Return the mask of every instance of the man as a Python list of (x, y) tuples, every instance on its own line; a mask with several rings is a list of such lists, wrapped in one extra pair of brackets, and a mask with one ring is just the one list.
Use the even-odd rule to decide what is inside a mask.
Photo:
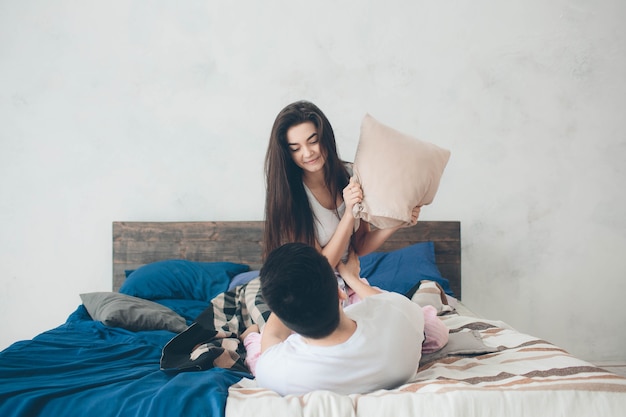
[(262, 333), (261, 344), (261, 355), (256, 365), (256, 378), (259, 385), (282, 394), (302, 394), (315, 390), (329, 390), (341, 394), (364, 393), (380, 389), (392, 388), (409, 381), (416, 373), (421, 355), (421, 346), (424, 339), (424, 319), (421, 307), (400, 294), (381, 291), (370, 286), (359, 278), (359, 262), (356, 255), (351, 255), (346, 264), (339, 263), (338, 271), (344, 280), (363, 300), (343, 309), (341, 303), (346, 297), (345, 292), (338, 288), (336, 276), (325, 257), (314, 248), (300, 243), (292, 243), (281, 246), (270, 253), (260, 273), (262, 294), (272, 313)]

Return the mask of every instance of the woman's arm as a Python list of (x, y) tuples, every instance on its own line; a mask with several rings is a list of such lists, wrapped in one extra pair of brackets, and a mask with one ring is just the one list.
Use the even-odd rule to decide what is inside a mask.
[(269, 317), (263, 329), (261, 339), (261, 353), (272, 346), (281, 343), (289, 337), (292, 332), (273, 312)]
[(349, 184), (343, 189), (343, 198), (345, 206), (345, 211), (336, 229), (328, 243), (322, 248), (318, 246), (318, 249), (328, 260), (332, 267), (337, 267), (341, 260), (350, 241), (354, 229), (355, 219), (352, 212), (354, 205), (361, 202), (363, 196), (361, 188), (354, 178), (351, 178)]
[(365, 222), (361, 222), (361, 227), (358, 229), (363, 229), (359, 234), (358, 230), (353, 241), (355, 250), (359, 256), (363, 256), (375, 251), (390, 237), (401, 227), (371, 230), (369, 223)]
[(376, 288), (372, 287), (360, 278), (360, 263), (357, 255), (353, 252), (351, 252), (346, 263), (347, 264), (340, 263), (338, 267), (338, 271), (345, 282), (361, 299), (365, 298), (369, 296), (381, 293), (382, 291)]
[(318, 250), (327, 258), (330, 265), (334, 268), (340, 264), (346, 248), (348, 245), (353, 232), (354, 224), (355, 220), (351, 212), (346, 209), (346, 213), (342, 217), (336, 230), (326, 246), (322, 248), (318, 245)]
[[(343, 191), (343, 195), (345, 206), (345, 211), (335, 232), (327, 245), (323, 249), (318, 245), (318, 250), (327, 258), (331, 266), (336, 267), (341, 263), (341, 259), (349, 242), (353, 232), (354, 224), (355, 220), (352, 212), (354, 205), (360, 203), (363, 198), (363, 193), (359, 183), (353, 177)], [(361, 221), (359, 227), (355, 233), (353, 241), (354, 249), (360, 257), (375, 251), (402, 226), (384, 229), (371, 230), (369, 223)], [(411, 215), (411, 220), (410, 225), (414, 225), (417, 223), (421, 207), (418, 206), (413, 208)]]
[[(398, 230), (403, 226), (384, 229), (371, 230), (368, 223), (364, 222), (361, 222), (361, 228), (365, 230), (358, 230), (354, 239), (354, 247), (360, 257), (375, 251)], [(412, 209), (411, 217), (411, 221), (410, 225), (416, 225), (421, 209), (419, 206)]]

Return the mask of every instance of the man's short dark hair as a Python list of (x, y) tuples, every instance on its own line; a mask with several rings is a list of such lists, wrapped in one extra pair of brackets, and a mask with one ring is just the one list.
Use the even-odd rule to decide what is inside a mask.
[(328, 335), (337, 328), (339, 321), (339, 300), (337, 279), (334, 272), (327, 259), (313, 247), (302, 243), (288, 243), (277, 248), (270, 253), (260, 271), (261, 290), (265, 301), (270, 309), (287, 327), (303, 336), (313, 338), (320, 338)]

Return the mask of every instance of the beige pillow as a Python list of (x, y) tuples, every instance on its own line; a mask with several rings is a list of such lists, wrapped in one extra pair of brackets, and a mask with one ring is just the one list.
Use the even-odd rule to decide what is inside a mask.
[(434, 281), (426, 280), (422, 280), (416, 292), (410, 297), (412, 301), (423, 307), (429, 305), (435, 308), (438, 316), (448, 312), (454, 311), (454, 308), (449, 305), (448, 302), (447, 297), (442, 287)]
[(386, 228), (409, 225), (411, 220), (411, 212), (414, 207), (430, 204), (434, 199), (442, 175), (450, 156), (450, 151), (402, 133), (379, 122), (367, 113), (362, 122), (359, 142), (354, 163), (354, 175), (361, 185), (364, 196), (362, 203), (355, 210), (354, 215), (365, 220), (379, 228)]

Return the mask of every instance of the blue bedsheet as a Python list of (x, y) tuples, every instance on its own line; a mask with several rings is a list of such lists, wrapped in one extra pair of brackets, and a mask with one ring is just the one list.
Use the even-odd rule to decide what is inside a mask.
[[(175, 334), (164, 330), (134, 332), (118, 328), (108, 327), (90, 317), (82, 304), (69, 317), (65, 324), (41, 334), (30, 340), (15, 343), (0, 353), (0, 416), (47, 416), (56, 417), (94, 415), (98, 417), (119, 416), (224, 416), (228, 387), (249, 374), (216, 368), (207, 371), (169, 374), (159, 370), (159, 361), (163, 347)], [(168, 304), (186, 318), (193, 317), (206, 306), (190, 301), (187, 305), (181, 301)]]

